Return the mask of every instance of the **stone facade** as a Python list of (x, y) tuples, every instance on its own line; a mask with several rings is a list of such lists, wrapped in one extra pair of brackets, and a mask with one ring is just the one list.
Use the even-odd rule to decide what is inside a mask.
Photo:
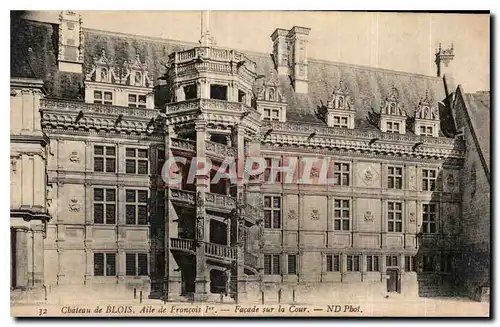
[[(236, 301), (304, 301), (311, 297), (348, 298), (402, 294), (406, 296), (453, 295), (461, 292), (457, 277), (462, 278), (469, 293), (489, 279), (489, 176), (485, 174), (477, 145), (473, 141), (471, 125), (466, 123), (466, 109), (458, 88), (453, 105), (443, 108), (437, 103), (447, 96), (440, 78), (415, 76), (398, 72), (391, 73), (392, 86), (380, 85), (376, 95), (366, 82), (371, 74), (390, 74), (366, 68), (354, 79), (349, 67), (324, 66), (335, 73), (318, 75), (319, 64), (307, 58), (306, 44), (310, 29), (295, 27), (289, 31), (279, 28), (273, 34), (275, 67), (266, 56), (218, 48), (207, 31), (200, 45), (180, 45), (168, 40), (156, 40), (139, 50), (112, 48), (113, 58), (96, 45), (106, 38), (108, 47), (115, 36), (84, 29), (79, 34), (78, 60), (71, 60), (72, 65), (82, 65), (82, 72), (73, 71), (70, 80), (80, 78), (82, 84), (80, 96), (58, 96), (65, 92), (57, 72), (51, 82), (23, 76), (21, 67), (11, 75), (11, 199), (12, 289), (45, 289), (45, 296), (63, 296), (67, 291), (126, 298), (139, 291), (153, 298), (206, 300), (226, 293)], [(248, 181), (240, 173), (235, 180), (224, 178), (213, 184), (214, 172), (198, 171), (190, 183), (189, 167), (209, 159), (216, 168), (232, 157), (239, 172), (251, 156), (278, 162), (279, 178), (273, 183), (268, 169)], [(437, 109), (452, 111), (457, 129), (465, 125), (463, 137), (444, 135), (437, 127), (443, 124)], [(175, 157), (186, 159), (166, 173), (162, 165)], [(488, 260), (480, 262), (481, 275), (469, 261), (477, 255)], [(166, 182), (161, 174), (182, 178), (178, 183)], [(324, 106), (300, 102), (305, 97)], [(320, 91), (319, 80), (329, 87)], [(321, 177), (331, 178), (329, 183), (321, 183)], [(56, 63), (39, 71), (55, 69)], [(67, 26), (52, 32), (65, 33)], [(44, 52), (58, 51), (45, 46)], [(312, 110), (318, 118), (309, 118)], [(158, 70), (160, 60), (165, 70)]]

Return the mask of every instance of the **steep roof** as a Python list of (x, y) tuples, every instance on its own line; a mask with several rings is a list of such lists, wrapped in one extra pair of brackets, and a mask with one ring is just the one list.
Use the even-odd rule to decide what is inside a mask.
[[(296, 94), (288, 76), (279, 76), (281, 90), (288, 102), (287, 120), (324, 124), (317, 116), (317, 110), (327, 103), (330, 93), (341, 80), (351, 93), (356, 111), (356, 128), (375, 128), (366, 121), (367, 113), (373, 109), (378, 110), (383, 99), (393, 87), (397, 88), (403, 108), (412, 116), (415, 108), (427, 90), (435, 102), (445, 99), (445, 92), (441, 78), (348, 64), (308, 59), (309, 94)], [(84, 75), (90, 69), (93, 57), (99, 55), (104, 49), (108, 58), (113, 58), (119, 66), (126, 60), (133, 60), (138, 53), (142, 61), (146, 61), (150, 70), (150, 74), (156, 79), (164, 75), (166, 71), (165, 64), (169, 53), (190, 48), (196, 44), (186, 42), (94, 30), (84, 28), (84, 73), (80, 74), (59, 72), (57, 66), (58, 24), (30, 22), (17, 28), (13, 41), (11, 53), (26, 48), (31, 44), (32, 52), (30, 59), (39, 78), (46, 80), (48, 93), (53, 97), (82, 98)], [(249, 58), (257, 63), (257, 74), (264, 75), (274, 68), (272, 56), (268, 54), (243, 51)], [(28, 70), (25, 66), (16, 62), (11, 64), (11, 76), (23, 76)]]
[(470, 119), (471, 127), (473, 130), (478, 142), (480, 152), (484, 159), (487, 169), (487, 174), (489, 174), (490, 168), (490, 143), (491, 139), (490, 128), (490, 92), (479, 92), (477, 93), (464, 93), (463, 96), (464, 101), (467, 108), (467, 112)]

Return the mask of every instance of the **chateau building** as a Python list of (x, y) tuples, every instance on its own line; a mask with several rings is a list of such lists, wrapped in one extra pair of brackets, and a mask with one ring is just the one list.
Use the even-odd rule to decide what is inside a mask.
[[(300, 27), (270, 31), (273, 53), (255, 53), (216, 46), (204, 13), (199, 44), (86, 29), (78, 13), (65, 11), (57, 24), (26, 20), (14, 14), (11, 25), (11, 283), (12, 298), (39, 297), (53, 298), (69, 292), (84, 296), (132, 298), (134, 291), (158, 299), (208, 301), (226, 294), (231, 301), (306, 301), (310, 297), (329, 299), (400, 296), (464, 295), (486, 300), (489, 294), (490, 242), (489, 92), (467, 94), (453, 79), (454, 47), (439, 47), (435, 54), (436, 77), (311, 59), (307, 51), (310, 28)], [(243, 166), (253, 158), (264, 158), (265, 166), (256, 176), (243, 175)], [(238, 171), (237, 177), (216, 176), (231, 160)]]

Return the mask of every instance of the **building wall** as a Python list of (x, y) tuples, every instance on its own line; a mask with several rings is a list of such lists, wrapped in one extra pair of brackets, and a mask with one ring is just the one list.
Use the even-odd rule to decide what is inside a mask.
[(463, 130), (463, 137), (466, 143), (466, 149), (464, 165), (461, 171), (462, 216), (460, 232), (461, 249), (463, 254), (460, 272), (460, 278), (463, 282), (469, 296), (477, 298), (481, 286), (489, 286), (490, 274), (490, 244), (491, 240), (490, 229), (491, 224), (490, 201), (490, 184), (480, 159), (480, 151), (476, 145), (466, 106), (462, 97), (461, 89), (457, 93), (453, 114), (458, 128)]

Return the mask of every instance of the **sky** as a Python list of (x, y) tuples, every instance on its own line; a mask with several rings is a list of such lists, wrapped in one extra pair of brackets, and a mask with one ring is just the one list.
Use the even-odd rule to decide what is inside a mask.
[[(272, 52), (271, 34), (277, 27), (288, 29), (296, 25), (311, 28), (307, 50), (309, 58), (340, 62), (427, 75), (436, 76), (435, 53), (440, 41), (444, 49), (453, 42), (455, 50), (455, 57), (450, 67), (456, 82), (461, 85), (467, 93), (490, 89), (490, 15), (466, 14), (345, 12), (322, 11), (210, 11), (210, 29), (219, 46), (237, 49), (268, 53)], [(195, 43), (200, 39), (201, 11), (79, 11), (82, 17), (84, 27), (109, 31), (172, 39)], [(27, 14), (30, 19), (58, 23), (58, 11), (34, 11)]]

